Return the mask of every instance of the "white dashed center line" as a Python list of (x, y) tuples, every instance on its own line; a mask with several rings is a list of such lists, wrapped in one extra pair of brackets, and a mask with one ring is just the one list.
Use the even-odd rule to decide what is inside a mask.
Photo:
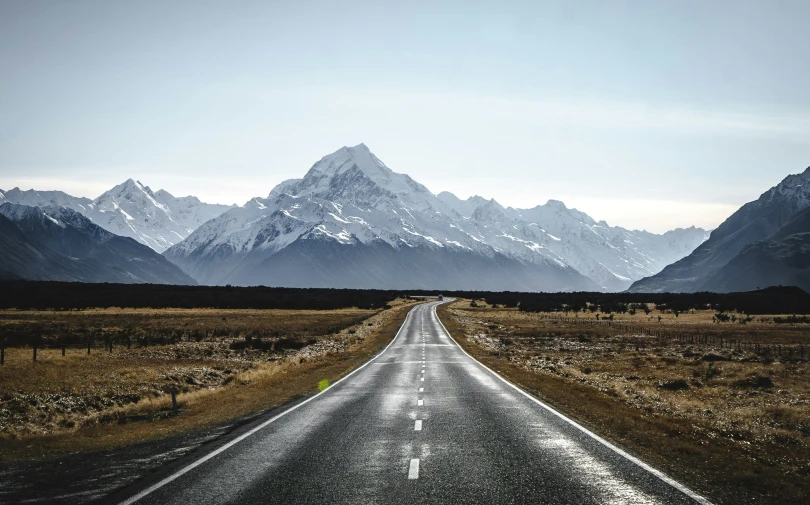
[(422, 387), (420, 387), (418, 391), (420, 392), (424, 392), (424, 388)]
[(423, 406), (424, 404), (424, 400), (421, 400), (421, 399), (417, 401), (417, 405), (419, 406)]
[(422, 429), (422, 420), (416, 420), (414, 426), (414, 431), (421, 431)]
[(419, 469), (420, 461), (418, 458), (410, 459), (410, 464), (409, 468), (408, 477), (409, 480), (413, 480), (418, 479), (419, 475)]
[(421, 381), (423, 382), (424, 381), (424, 377), (421, 377), (420, 380)]

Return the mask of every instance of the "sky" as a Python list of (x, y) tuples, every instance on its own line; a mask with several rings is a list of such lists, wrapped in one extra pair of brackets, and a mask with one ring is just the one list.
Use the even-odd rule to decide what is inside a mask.
[(810, 2), (804, 0), (618, 1), (444, 2), (438, 1), (240, 2), (0, 0), (0, 189), (60, 190), (92, 198), (130, 177), (178, 196), (193, 194), (208, 202), (242, 204), (254, 196), (266, 196), (279, 181), (302, 177), (317, 160), (343, 146), (364, 143), (394, 171), (406, 173), (435, 193), (450, 191), (462, 198), (477, 194), (520, 209), (555, 199), (614, 225), (657, 232), (694, 225), (710, 229), (788, 175), (810, 166)]

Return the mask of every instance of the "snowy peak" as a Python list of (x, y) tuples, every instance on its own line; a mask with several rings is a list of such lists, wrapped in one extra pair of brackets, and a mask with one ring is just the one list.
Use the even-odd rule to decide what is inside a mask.
[[(63, 229), (69, 228), (88, 232), (98, 228), (86, 217), (70, 208), (58, 206), (47, 206), (41, 207), (10, 203), (0, 204), (0, 213), (27, 231), (35, 228), (45, 230), (52, 229), (56, 227)], [(108, 231), (100, 230), (105, 234), (112, 236)]]
[(4, 203), (0, 208), (0, 213), (15, 223), (28, 222), (34, 222), (41, 223), (47, 226), (55, 225), (64, 228), (65, 224), (59, 220), (52, 210), (57, 207), (48, 207), (48, 213), (43, 208), (13, 203)]
[(271, 198), (283, 192), (300, 197), (319, 197), (328, 200), (340, 199), (345, 200), (352, 200), (361, 205), (378, 205), (383, 200), (397, 200), (409, 208), (423, 209), (432, 206), (441, 205), (439, 200), (423, 186), (406, 175), (397, 173), (390, 169), (363, 144), (352, 147), (343, 147), (315, 163), (301, 180), (285, 181), (270, 193)]
[(568, 210), (564, 203), (562, 201), (551, 199), (550, 198), (544, 206), (555, 211), (562, 212)]
[[(241, 207), (232, 209), (201, 226), (185, 240), (167, 251), (166, 256), (202, 281), (216, 283), (245, 282), (250, 275), (279, 261), (275, 255), (288, 258), (302, 254), (313, 264), (323, 261), (332, 272), (335, 248), (352, 247), (355, 251), (374, 250), (373, 256), (389, 248), (402, 257), (425, 254), (472, 254), (476, 262), (515, 262), (535, 272), (570, 271), (588, 278), (592, 286), (607, 290), (623, 290), (634, 280), (659, 271), (667, 264), (688, 254), (705, 239), (705, 231), (692, 228), (682, 233), (665, 235), (631, 231), (596, 221), (584, 213), (553, 200), (530, 209), (505, 208), (496, 201), (476, 196), (463, 200), (448, 192), (435, 195), (408, 176), (392, 171), (364, 145), (340, 148), (316, 162), (302, 178), (284, 181), (271, 191), (267, 198), (253, 198)], [(315, 251), (324, 251), (322, 259)], [(368, 268), (383, 269), (378, 265)]]
[(153, 191), (139, 181), (128, 179), (100, 196), (94, 202), (99, 214), (93, 218), (102, 227), (117, 234), (130, 237), (160, 252), (183, 240), (203, 223), (220, 215), (231, 207), (226, 205), (204, 204), (194, 196), (177, 198), (165, 190)]
[(114, 234), (129, 237), (159, 252), (182, 240), (203, 223), (217, 216), (233, 206), (207, 204), (201, 202), (195, 196), (176, 198), (164, 190), (154, 192), (139, 181), (128, 179), (93, 200), (75, 197), (59, 191), (38, 191), (34, 190), (22, 191), (18, 188), (5, 192), (0, 203), (7, 202), (38, 207), (65, 207), (81, 214), (100, 227)]
[(759, 201), (764, 201), (770, 204), (781, 202), (791, 207), (796, 212), (810, 206), (810, 166), (805, 171), (799, 174), (793, 174), (788, 176), (776, 186), (772, 188), (761, 196)]
[(25, 205), (38, 206), (65, 206), (81, 212), (81, 209), (92, 207), (92, 201), (87, 198), (74, 197), (63, 192), (59, 191), (45, 191), (29, 190), (23, 191), (16, 187), (4, 193), (4, 201)]
[(471, 218), (476, 222), (484, 226), (495, 225), (508, 220), (507, 216), (504, 213), (504, 208), (497, 202), (493, 199), (492, 199), (477, 207), (473, 212)]
[(465, 200), (462, 200), (452, 193), (447, 191), (443, 191), (437, 195), (437, 198), (450, 208), (462, 216), (470, 218), (477, 207), (485, 204), (489, 200), (477, 195), (472, 196)]
[(114, 187), (97, 198), (95, 202), (99, 207), (105, 210), (118, 210), (124, 201), (132, 204), (142, 206), (144, 209), (148, 207), (153, 207), (164, 213), (168, 213), (168, 208), (156, 200), (154, 195), (150, 188), (132, 179), (128, 179), (127, 181)]

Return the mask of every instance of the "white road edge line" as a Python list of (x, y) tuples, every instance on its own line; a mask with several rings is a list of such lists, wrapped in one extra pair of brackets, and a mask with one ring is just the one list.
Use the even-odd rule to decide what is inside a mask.
[(374, 356), (366, 362), (342, 378), (334, 382), (331, 386), (298, 404), (282, 412), (203, 457), (182, 468), (176, 472), (137, 494), (121, 502), (120, 505), (129, 505), (136, 502), (160, 488), (173, 481), (209, 460), (213, 458), (264, 428), (289, 413), (316, 399), (330, 391), (337, 385), (350, 377), (374, 361), (385, 353), (398, 338), (403, 329), (407, 324), (413, 312), (419, 305), (409, 311), (406, 317), (392, 341), (379, 353)]
[(415, 420), (414, 429), (414, 431), (421, 431), (422, 429), (422, 420)]
[(432, 305), (433, 314), (441, 325), (444, 331), (462, 352), (474, 362), (489, 372), (494, 376), (541, 407), (574, 427), (616, 453), (632, 462), (699, 503), (703, 505), (712, 505), (708, 499), (697, 493), (646, 463), (596, 434), (586, 428), (523, 390), (477, 360), (464, 350), (452, 336), (436, 313), (436, 307), (441, 304)]
[(409, 470), (408, 475), (408, 480), (414, 480), (418, 479), (419, 475), (419, 471), (420, 461), (418, 458), (415, 458), (410, 460)]

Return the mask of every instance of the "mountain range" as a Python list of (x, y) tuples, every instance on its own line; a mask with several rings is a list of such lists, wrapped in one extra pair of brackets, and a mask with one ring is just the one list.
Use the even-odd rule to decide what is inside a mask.
[(103, 229), (78, 212), (63, 206), (28, 206), (6, 202), (0, 206), (0, 252), (2, 256), (0, 267), (0, 278), (89, 282), (195, 284), (194, 280), (152, 249), (128, 237), (121, 237)]
[(130, 237), (160, 253), (184, 239), (194, 230), (202, 224), (234, 206), (203, 203), (194, 196), (176, 197), (163, 190), (155, 192), (137, 181), (130, 179), (114, 187), (93, 200), (72, 196), (60, 191), (39, 191), (33, 190), (21, 191), (18, 187), (5, 192), (0, 189), (0, 204), (7, 202), (31, 206), (49, 207), (56, 206), (66, 207), (82, 214), (102, 228), (117, 235)]
[(784, 283), (810, 289), (810, 170), (789, 177), (741, 208), (711, 233), (694, 227), (658, 234), (612, 226), (555, 200), (527, 209), (516, 209), (476, 195), (463, 200), (448, 192), (434, 194), (409, 176), (392, 171), (363, 144), (342, 148), (318, 161), (299, 179), (285, 180), (263, 197), (254, 197), (242, 206), (207, 204), (192, 196), (178, 198), (130, 179), (92, 200), (56, 191), (0, 191), (0, 233), (3, 239), (0, 278), (56, 279), (95, 282), (149, 282), (356, 288), (548, 291), (573, 290), (653, 292), (710, 291), (740, 291)]
[(392, 288), (426, 288), (548, 291), (565, 290), (621, 290), (686, 255), (705, 240), (708, 234), (700, 228), (677, 229), (661, 235), (612, 227), (554, 200), (531, 209), (515, 209), (477, 196), (463, 201), (448, 192), (436, 195), (407, 175), (395, 173), (363, 145), (344, 147), (315, 163), (303, 178), (281, 182), (266, 198), (255, 197), (241, 207), (233, 208), (198, 227), (189, 237), (166, 250), (164, 255), (201, 283), (212, 284)]
[(713, 231), (708, 239), (690, 254), (668, 266), (658, 273), (635, 282), (629, 290), (635, 292), (679, 292), (744, 290), (780, 284), (798, 285), (809, 290), (810, 285), (807, 281), (808, 261), (808, 247), (810, 227), (810, 218), (805, 211), (810, 205), (810, 167), (802, 173), (791, 175), (761, 195), (758, 199), (743, 206)]

